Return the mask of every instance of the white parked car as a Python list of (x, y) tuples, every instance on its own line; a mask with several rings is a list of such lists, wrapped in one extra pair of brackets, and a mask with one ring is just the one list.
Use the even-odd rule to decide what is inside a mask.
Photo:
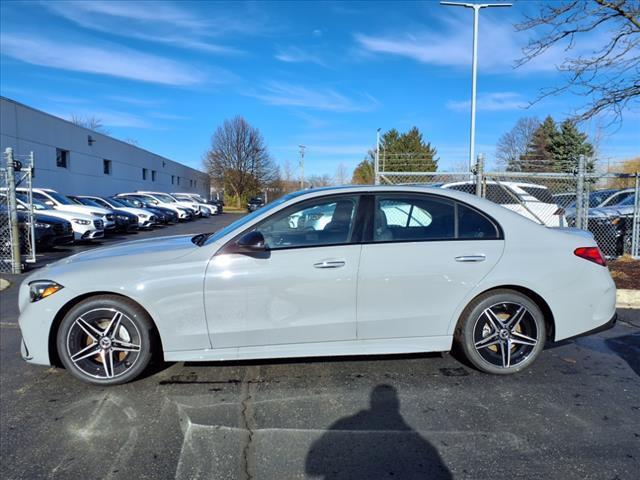
[[(48, 365), (58, 359), (77, 378), (105, 386), (133, 380), (143, 372), (154, 354), (161, 354), (166, 361), (215, 361), (320, 356), (391, 354), (450, 350), (455, 343), (475, 367), (488, 373), (507, 374), (525, 370), (543, 351), (546, 341), (557, 341), (614, 325), (617, 291), (593, 236), (581, 230), (547, 228), (489, 201), (449, 189), (402, 186), (353, 186), (301, 191), (282, 197), (212, 234), (184, 235), (127, 242), (77, 254), (39, 269), (24, 279), (19, 292), (22, 356), (30, 362)], [(315, 222), (299, 221), (315, 217)]]
[[(97, 216), (101, 218), (103, 222), (105, 231), (109, 231), (115, 229), (116, 224), (114, 215), (112, 211), (104, 208), (84, 205), (79, 204), (52, 189), (40, 188), (32, 188), (32, 194), (33, 198), (57, 210), (70, 212), (74, 212)], [(16, 192), (27, 193), (27, 189), (17, 187)]]
[(179, 205), (175, 202), (165, 201), (161, 200), (158, 196), (148, 193), (132, 192), (127, 193), (118, 193), (115, 198), (124, 197), (124, 198), (133, 197), (143, 198), (152, 205), (163, 208), (167, 208), (175, 212), (178, 217), (178, 220), (191, 220), (193, 209)]
[[(89, 240), (99, 239), (104, 237), (104, 224), (101, 217), (78, 212), (74, 212), (57, 210), (33, 198), (33, 204), (34, 212), (45, 214), (49, 216), (59, 218), (70, 222), (74, 233), (74, 241)], [(18, 192), (16, 196), (17, 206), (19, 210), (25, 211), (29, 209), (28, 202), (28, 198), (26, 194)]]
[[(556, 202), (551, 193), (546, 186), (530, 183), (503, 181), (505, 182), (487, 181), (485, 185), (485, 198), (504, 207), (514, 211), (525, 217), (549, 227), (567, 227), (564, 211)], [(442, 188), (456, 190), (474, 194), (476, 186), (475, 181), (464, 181), (460, 182), (447, 183), (438, 185)]]
[(198, 206), (201, 212), (208, 212), (208, 215), (215, 215), (219, 213), (217, 205), (209, 204), (197, 194), (185, 193), (171, 193), (171, 196), (177, 199), (178, 201), (195, 202)]
[(84, 195), (81, 195), (77, 198), (84, 198), (92, 200), (107, 209), (120, 210), (137, 216), (138, 220), (138, 227), (143, 229), (150, 228), (156, 223), (156, 217), (148, 211), (140, 208), (130, 207), (113, 198), (108, 197), (104, 197)]
[(163, 192), (139, 191), (137, 192), (140, 193), (151, 195), (157, 199), (165, 203), (174, 203), (181, 207), (190, 209), (194, 211), (196, 216), (197, 215), (203, 216), (199, 206), (197, 202), (196, 202), (191, 199), (185, 200), (181, 200), (177, 199), (168, 193)]

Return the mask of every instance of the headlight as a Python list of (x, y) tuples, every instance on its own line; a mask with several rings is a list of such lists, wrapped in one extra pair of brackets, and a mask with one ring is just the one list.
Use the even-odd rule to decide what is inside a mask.
[(46, 223), (42, 223), (36, 222), (34, 225), (35, 228), (51, 228), (51, 225)]
[(30, 301), (35, 302), (45, 298), (55, 293), (64, 287), (55, 282), (48, 280), (39, 280), (29, 283), (30, 293)]
[(118, 215), (118, 218), (121, 220), (128, 220), (128, 217), (124, 215)]
[(114, 215), (112, 214), (108, 214), (105, 216), (108, 221), (110, 221), (114, 220)]
[(145, 220), (145, 219), (149, 218), (149, 215), (144, 214), (140, 214), (139, 216), (138, 214), (139, 219)]
[(87, 225), (91, 224), (91, 222), (87, 220), (79, 219), (72, 219), (72, 222), (81, 225)]
[(101, 217), (105, 214), (98, 212), (89, 212), (93, 215), (100, 217)]

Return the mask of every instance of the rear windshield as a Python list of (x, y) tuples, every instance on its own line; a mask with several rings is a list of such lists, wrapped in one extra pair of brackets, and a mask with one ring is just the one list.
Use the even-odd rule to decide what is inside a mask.
[(555, 204), (556, 202), (553, 197), (550, 191), (546, 188), (542, 187), (520, 186), (520, 188), (537, 199), (538, 200), (543, 203), (551, 204)]

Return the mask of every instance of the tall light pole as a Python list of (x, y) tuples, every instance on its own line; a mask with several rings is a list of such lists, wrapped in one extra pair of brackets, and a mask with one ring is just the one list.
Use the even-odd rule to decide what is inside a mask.
[(300, 151), (300, 160), (299, 164), (300, 168), (300, 188), (304, 190), (304, 157), (306, 145), (299, 145)]
[(440, 4), (446, 6), (458, 6), (468, 8), (472, 8), (474, 12), (473, 29), (473, 42), (472, 65), (472, 87), (471, 110), (470, 142), (469, 159), (469, 168), (472, 169), (475, 161), (475, 128), (476, 106), (476, 89), (477, 67), (478, 26), (480, 9), (484, 8), (501, 7), (512, 7), (511, 3), (494, 3), (490, 4), (462, 3), (445, 1), (441, 1)]

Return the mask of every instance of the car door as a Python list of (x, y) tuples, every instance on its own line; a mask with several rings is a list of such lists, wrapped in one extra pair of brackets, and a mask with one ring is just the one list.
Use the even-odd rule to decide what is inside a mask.
[(441, 196), (426, 194), (402, 194), (391, 193), (376, 195), (373, 211), (373, 230), (363, 246), (358, 277), (357, 339), (391, 338), (446, 335), (454, 311), (473, 288), (497, 263), (502, 253), (504, 244), (499, 226), (485, 215), (467, 205)]
[[(335, 195), (305, 201), (274, 214), (251, 229), (264, 235), (267, 251), (256, 253), (227, 253), (230, 249), (225, 247), (210, 260), (205, 279), (204, 299), (211, 341), (214, 348), (356, 340), (356, 289), (361, 247), (358, 239), (359, 229), (355, 227), (359, 196), (355, 195)], [(227, 245), (234, 245), (237, 237)]]

